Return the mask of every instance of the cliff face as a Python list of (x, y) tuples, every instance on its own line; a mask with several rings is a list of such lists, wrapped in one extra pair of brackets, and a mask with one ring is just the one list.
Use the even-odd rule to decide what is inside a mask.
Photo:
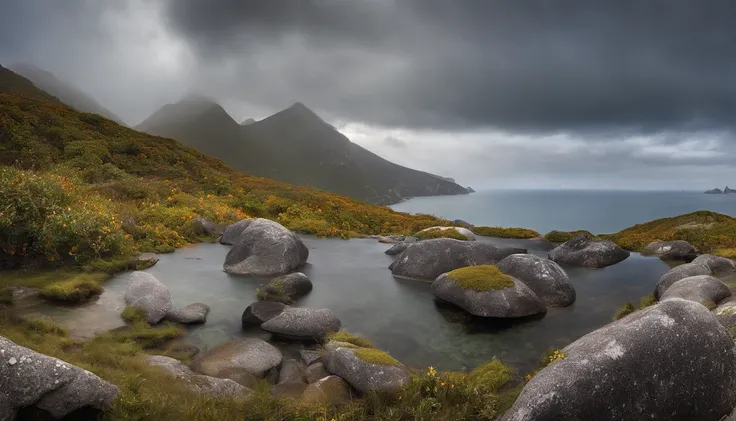
[(166, 105), (136, 128), (148, 133), (174, 138), (185, 144), (222, 160), (234, 167), (255, 175), (272, 178), (294, 184), (309, 186), (376, 204), (393, 204), (409, 197), (466, 194), (468, 190), (449, 179), (397, 165), (355, 144), (300, 102), (261, 121), (248, 120), (239, 125), (216, 103), (192, 99), (185, 99), (176, 104)]

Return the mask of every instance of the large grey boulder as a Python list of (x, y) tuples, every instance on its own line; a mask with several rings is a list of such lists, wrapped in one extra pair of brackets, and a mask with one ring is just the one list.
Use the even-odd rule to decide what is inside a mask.
[(575, 302), (576, 292), (565, 271), (556, 262), (530, 254), (513, 254), (501, 260), (496, 265), (500, 271), (521, 281), (534, 292), (539, 299), (548, 307), (565, 307)]
[(450, 227), (436, 226), (421, 230), (416, 234), (420, 234), (424, 232), (436, 230), (446, 231), (447, 230), (452, 230), (456, 232), (464, 237), (469, 241), (475, 241), (476, 238), (473, 232), (466, 228), (460, 227)]
[(729, 413), (736, 404), (736, 354), (734, 344), (727, 331), (704, 306), (687, 300), (670, 300), (641, 310), (586, 335), (569, 345), (561, 351), (565, 357), (554, 362), (535, 375), (524, 388), (513, 406), (501, 420), (506, 421), (536, 421), (540, 420), (597, 421), (663, 420), (674, 421), (717, 421)]
[(691, 263), (701, 264), (709, 268), (713, 275), (721, 275), (736, 272), (736, 266), (732, 260), (727, 258), (707, 254), (703, 254), (695, 258)]
[(419, 241), (410, 245), (405, 251), (401, 253), (389, 267), (395, 277), (433, 281), (440, 275), (458, 268), (477, 265), (494, 264), (511, 254), (526, 253), (526, 249), (512, 248), (501, 248), (488, 244), (477, 242), (470, 242), (452, 239), (443, 238)]
[(282, 303), (274, 301), (257, 301), (248, 306), (242, 315), (241, 320), (243, 327), (254, 326), (258, 326), (282, 313), (288, 306)]
[(243, 232), (251, 223), (255, 219), (243, 219), (226, 227), (223, 232), (219, 242), (222, 244), (229, 245), (233, 245), (238, 239)]
[(247, 386), (251, 381), (251, 376), (260, 377), (266, 377), (276, 372), (283, 359), (282, 353), (274, 346), (258, 338), (245, 338), (230, 341), (215, 347), (194, 361), (191, 366), (193, 371), (210, 376), (230, 379)]
[(189, 367), (180, 361), (169, 357), (156, 355), (158, 356), (147, 356), (147, 362), (151, 365), (159, 367), (174, 377), (184, 382), (187, 388), (199, 393), (206, 393), (217, 397), (224, 396), (246, 396), (251, 393), (250, 389), (230, 379), (223, 379), (194, 373)]
[(682, 279), (676, 282), (669, 287), (660, 298), (660, 302), (675, 298), (679, 298), (697, 302), (709, 306), (715, 307), (718, 303), (731, 296), (731, 292), (727, 286), (717, 278), (707, 275), (699, 275)]
[(601, 268), (621, 262), (630, 256), (630, 252), (623, 249), (611, 241), (607, 240), (597, 240), (586, 234), (581, 234), (558, 246), (549, 253), (549, 259), (558, 263), (584, 267)]
[(356, 354), (356, 349), (340, 347), (325, 353), (323, 360), (325, 367), (329, 372), (342, 378), (360, 393), (375, 391), (394, 391), (402, 387), (412, 380), (408, 370), (400, 364), (391, 365), (375, 364), (365, 361)]
[(656, 241), (649, 244), (642, 249), (641, 255), (649, 255), (658, 256), (665, 260), (691, 260), (697, 256), (697, 251), (689, 242), (682, 240), (675, 240), (673, 241)]
[(0, 420), (15, 420), (16, 413), (20, 408), (32, 407), (46, 412), (54, 418), (59, 419), (81, 409), (90, 409), (104, 410), (110, 406), (119, 393), (119, 389), (90, 372), (58, 359), (44, 355), (18, 345), (4, 337), (0, 337)]
[(704, 265), (693, 261), (693, 262), (680, 265), (673, 268), (667, 272), (659, 279), (654, 292), (655, 298), (660, 299), (667, 289), (676, 282), (683, 279), (693, 276), (702, 275), (711, 275), (712, 271)]
[(298, 236), (281, 225), (273, 221), (259, 218), (253, 220), (242, 232), (228, 253), (223, 267), (225, 272), (243, 275), (279, 275), (291, 272), (302, 266), (306, 263), (309, 253), (307, 248)]
[(278, 301), (286, 299), (290, 302), (291, 300), (305, 295), (311, 291), (313, 287), (311, 280), (304, 273), (296, 272), (277, 277), (273, 279), (259, 291), (259, 299), (267, 301)]
[(171, 295), (167, 287), (152, 275), (146, 272), (136, 271), (129, 274), (129, 279), (124, 296), (125, 304), (132, 306), (137, 307), (144, 311), (150, 324), (155, 324), (162, 320), (172, 307)]
[(390, 255), (397, 255), (401, 253), (407, 249), (409, 245), (417, 241), (417, 237), (406, 237), (403, 241), (393, 245), (392, 247), (385, 251), (385, 254)]
[(341, 322), (337, 316), (328, 309), (299, 308), (287, 307), (282, 313), (277, 316), (272, 318), (261, 325), (262, 329), (277, 335), (287, 338), (301, 340), (311, 340), (320, 341), (329, 333), (338, 331), (341, 327)]
[(173, 322), (185, 324), (198, 324), (205, 323), (207, 315), (210, 311), (210, 307), (202, 303), (193, 303), (181, 308), (173, 308), (165, 315), (164, 319)]
[(480, 291), (470, 288), (465, 288), (452, 278), (451, 273), (441, 275), (431, 284), (431, 292), (439, 299), (453, 304), (476, 316), (486, 317), (509, 318), (522, 317), (546, 312), (546, 308), (534, 292), (518, 279), (508, 276), (513, 285), (505, 288)]

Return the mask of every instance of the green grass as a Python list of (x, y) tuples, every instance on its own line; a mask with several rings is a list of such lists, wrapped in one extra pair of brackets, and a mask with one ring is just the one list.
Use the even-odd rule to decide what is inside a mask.
[(41, 298), (51, 301), (79, 302), (88, 299), (93, 296), (101, 294), (104, 289), (100, 286), (99, 281), (95, 276), (87, 274), (83, 274), (71, 279), (52, 283), (41, 289)]
[(553, 230), (545, 235), (544, 239), (550, 242), (559, 243), (563, 243), (568, 241), (576, 236), (583, 234), (594, 236), (593, 234), (586, 230), (566, 231), (561, 231)]
[(331, 340), (340, 342), (349, 343), (362, 348), (375, 348), (375, 345), (366, 339), (348, 332), (344, 330), (339, 330), (341, 331), (331, 333), (327, 335), (326, 339), (327, 341)]
[(447, 276), (457, 282), (461, 287), (471, 289), (478, 291), (498, 290), (513, 287), (514, 283), (511, 277), (503, 274), (496, 266), (490, 265), (477, 265), (456, 269), (448, 273)]
[(618, 309), (615, 315), (615, 320), (618, 320), (638, 310), (657, 304), (657, 301), (653, 292), (648, 295), (640, 298), (638, 307), (635, 307), (633, 303), (628, 302), (626, 303)]
[(145, 311), (137, 307), (133, 306), (126, 306), (121, 314), (121, 318), (127, 323), (133, 324), (134, 323), (147, 322), (147, 317)]
[(357, 348), (353, 351), (355, 356), (363, 361), (371, 364), (391, 366), (402, 366), (399, 362), (385, 352), (383, 351), (372, 348)]
[(459, 240), (468, 241), (468, 238), (467, 238), (454, 229), (447, 229), (434, 228), (421, 232), (417, 232), (414, 236), (419, 239), (428, 239), (445, 238), (449, 238)]
[(509, 228), (481, 226), (479, 227), (474, 227), (470, 229), (475, 235), (503, 238), (526, 239), (536, 238), (541, 236), (538, 232), (534, 230), (516, 227)]

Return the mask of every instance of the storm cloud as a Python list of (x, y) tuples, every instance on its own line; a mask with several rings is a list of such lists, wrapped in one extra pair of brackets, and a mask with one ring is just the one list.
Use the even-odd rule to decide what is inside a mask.
[[(651, 130), (686, 126), (690, 128), (731, 126), (736, 108), (736, 58), (732, 44), (736, 37), (736, 4), (728, 1), (597, 1), (377, 0), (359, 1), (319, 0), (253, 1), (219, 0), (211, 1), (179, 0), (169, 2), (166, 14), (173, 29), (190, 42), (207, 62), (227, 61), (243, 76), (241, 91), (258, 101), (285, 102), (297, 92), (304, 101), (347, 118), (367, 120), (378, 124), (428, 128), (491, 127), (513, 130), (563, 130), (629, 127)], [(249, 83), (258, 80), (259, 71), (278, 76), (280, 88)]]
[(46, 69), (90, 94), (133, 126), (161, 106), (192, 92), (216, 98), (237, 121), (263, 118), (298, 101), (308, 105), (354, 141), (400, 164), (456, 178), (475, 187), (540, 187), (701, 188), (719, 185), (736, 176), (730, 157), (736, 154), (734, 118), (736, 114), (736, 3), (731, 1), (663, 0), (644, 1), (564, 0), (276, 0), (71, 0), (57, 3), (40, 0), (5, 0), (0, 7), (0, 65), (27, 62)]

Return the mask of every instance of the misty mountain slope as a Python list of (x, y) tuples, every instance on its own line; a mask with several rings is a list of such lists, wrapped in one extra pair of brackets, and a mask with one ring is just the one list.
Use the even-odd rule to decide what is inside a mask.
[(80, 111), (90, 113), (95, 113), (112, 120), (120, 124), (124, 124), (123, 121), (112, 112), (104, 107), (91, 97), (69, 83), (61, 81), (54, 75), (47, 71), (28, 64), (15, 64), (9, 67), (9, 69), (29, 80), (40, 89), (57, 98), (65, 104)]
[[(373, 203), (388, 204), (397, 202), (405, 198), (417, 196), (466, 194), (467, 190), (456, 184), (433, 175), (394, 164), (353, 143), (303, 104), (298, 103), (265, 119), (245, 125), (239, 125), (233, 120), (216, 104), (191, 106), (191, 101), (187, 100), (165, 106), (136, 128), (149, 133), (174, 138), (203, 152), (222, 159), (229, 164), (252, 174), (276, 179), (290, 183), (318, 188)], [(221, 117), (214, 118), (214, 108)]]
[(0, 65), (0, 92), (4, 92), (21, 95), (31, 98), (45, 100), (56, 103), (61, 103), (59, 99), (41, 90), (30, 81), (27, 79), (17, 74), (11, 70)]
[(233, 140), (241, 137), (240, 125), (230, 117), (222, 107), (206, 98), (195, 96), (189, 96), (174, 104), (168, 104), (159, 109), (136, 127), (135, 129), (153, 135), (175, 139), (206, 154), (223, 159), (228, 156), (240, 153), (238, 142)]

